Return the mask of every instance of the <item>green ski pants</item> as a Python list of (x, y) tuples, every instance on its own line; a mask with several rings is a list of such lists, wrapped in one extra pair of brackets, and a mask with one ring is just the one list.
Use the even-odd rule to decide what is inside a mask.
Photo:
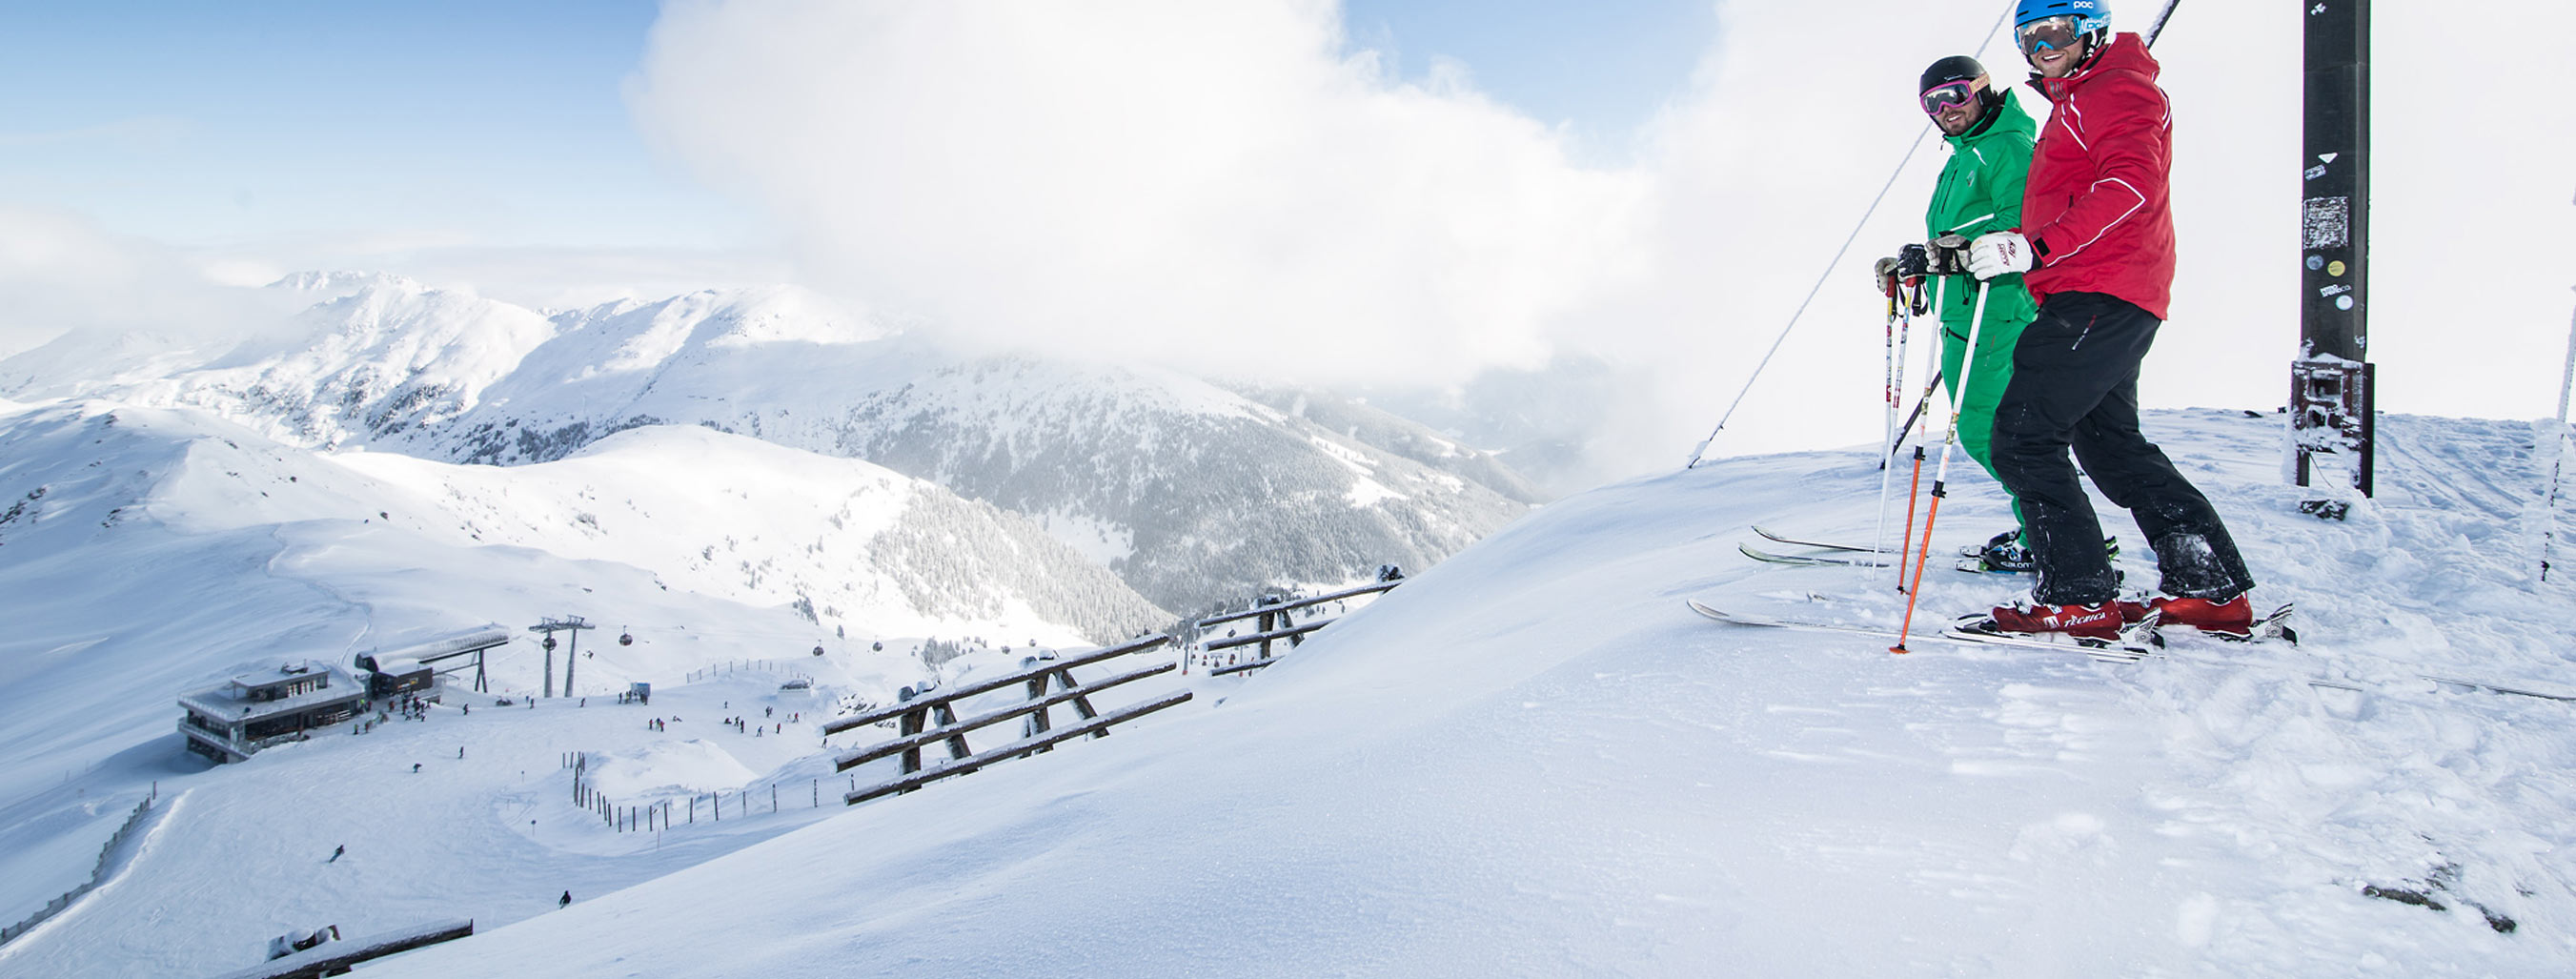
[[(2007, 320), (1990, 314), (1977, 332), (1978, 350), (1973, 369), (1968, 372), (1967, 391), (1961, 392), (1959, 382), (1966, 353), (1968, 324), (1958, 324), (1956, 334), (1948, 323), (1941, 327), (1943, 383), (1959, 413), (1959, 441), (1973, 460), (1991, 476), (1995, 474), (1992, 446), (1996, 407), (2012, 375), (2014, 350), (2029, 319)], [(2017, 526), (2024, 526), (2019, 500), (2013, 500)]]

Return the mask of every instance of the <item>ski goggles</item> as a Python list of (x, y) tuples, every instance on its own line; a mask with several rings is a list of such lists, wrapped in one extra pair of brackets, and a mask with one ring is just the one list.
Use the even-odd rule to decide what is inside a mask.
[(2078, 19), (2072, 16), (2062, 15), (2038, 19), (2017, 27), (2015, 34), (2020, 49), (2026, 58), (2043, 49), (2066, 50), (2082, 36)]
[(1976, 81), (1963, 79), (1937, 85), (1920, 93), (1921, 108), (1929, 115), (1937, 115), (1949, 108), (1968, 105), (1976, 100)]

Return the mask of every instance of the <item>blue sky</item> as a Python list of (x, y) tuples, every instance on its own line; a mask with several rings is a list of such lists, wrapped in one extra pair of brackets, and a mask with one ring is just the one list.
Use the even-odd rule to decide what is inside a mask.
[[(650, 0), (460, 0), (52, 3), (17, 0), (0, 12), (0, 184), (16, 203), (75, 211), (111, 231), (184, 247), (265, 245), (303, 253), (400, 253), (414, 248), (613, 247), (728, 249), (756, 244), (757, 222), (651, 152), (632, 126), (620, 87), (635, 68), (660, 5)], [(1345, 18), (1353, 44), (1383, 51), (1402, 78), (1426, 78), (1437, 58), (1465, 64), (1479, 89), (1565, 131), (1583, 154), (1617, 156), (1636, 125), (1686, 79), (1715, 26), (1707, 0), (1645, 0), (1581, 5), (1529, 0), (1351, 0)]]
[(1708, 0), (1613, 0), (1573, 4), (1558, 0), (1346, 0), (1344, 21), (1354, 44), (1391, 55), (1395, 69), (1406, 77), (1423, 77), (1435, 57), (1464, 62), (1479, 89), (1552, 125), (1565, 124), (1588, 156), (1619, 157), (1630, 136), (1665, 99), (1679, 92), (1716, 32), (1715, 6)]
[[(387, 3), (15, 3), (0, 27), (0, 172), (14, 198), (86, 212), (112, 230), (190, 246), (283, 235), (362, 238), (404, 236), (487, 244), (686, 244), (693, 223), (718, 243), (741, 232), (728, 210), (652, 159), (628, 125), (619, 92), (657, 8), (647, 1)], [(638, 203), (660, 214), (640, 221)]]

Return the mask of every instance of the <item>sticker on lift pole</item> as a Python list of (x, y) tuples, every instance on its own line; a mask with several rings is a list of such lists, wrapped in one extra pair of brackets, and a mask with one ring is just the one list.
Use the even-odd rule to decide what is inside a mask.
[(2310, 250), (2347, 247), (2350, 239), (2350, 198), (2346, 196), (2308, 198), (2303, 203), (2303, 248)]

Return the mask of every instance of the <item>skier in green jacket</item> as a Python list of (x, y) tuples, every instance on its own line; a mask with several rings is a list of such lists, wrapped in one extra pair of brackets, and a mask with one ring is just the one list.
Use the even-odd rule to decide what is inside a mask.
[[(2020, 226), (2024, 188), (2038, 126), (2009, 89), (1996, 87), (1981, 64), (1968, 56), (1951, 56), (1935, 62), (1920, 77), (1919, 102), (1950, 144), (1952, 156), (1940, 175), (1926, 215), (1927, 241), (1954, 234), (1964, 239)], [(1966, 273), (1963, 253), (1944, 263), (1936, 246), (1932, 269), (1940, 275), (1942, 377), (1959, 409), (1959, 439), (1971, 458), (1992, 475), (1991, 446), (1995, 408), (2012, 373), (2013, 353), (2023, 329), (2036, 318), (2037, 305), (2017, 274), (1987, 280), (1986, 306), (1966, 391), (1959, 388), (1977, 299), (1977, 281)], [(1988, 570), (2022, 572), (2035, 567), (2020, 539), (2019, 506), (2015, 503), (2016, 528), (1995, 536), (1978, 555)]]

